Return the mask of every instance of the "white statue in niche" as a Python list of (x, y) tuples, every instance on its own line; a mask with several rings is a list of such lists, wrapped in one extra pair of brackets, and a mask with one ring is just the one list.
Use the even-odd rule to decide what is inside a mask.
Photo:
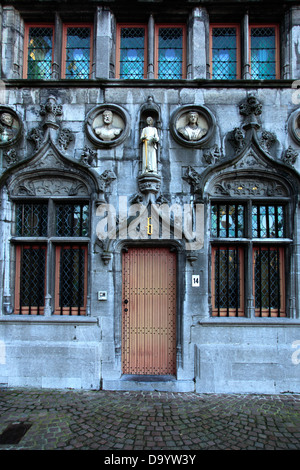
[(194, 111), (190, 111), (188, 114), (188, 122), (186, 126), (182, 128), (179, 128), (178, 131), (186, 140), (192, 141), (196, 141), (200, 140), (203, 136), (207, 134), (207, 129), (203, 128), (200, 127), (198, 123), (199, 118), (199, 114), (198, 113)]
[(103, 122), (103, 126), (96, 127), (95, 126), (94, 131), (96, 135), (100, 140), (107, 141), (111, 141), (115, 139), (121, 134), (122, 130), (121, 128), (118, 128), (112, 125), (113, 119), (113, 115), (112, 111), (108, 110), (105, 110), (102, 115)]
[(157, 173), (157, 144), (159, 140), (158, 132), (154, 125), (154, 121), (152, 117), (146, 118), (147, 126), (143, 129), (141, 134), (141, 138), (140, 138), (143, 143), (142, 156), (142, 173), (148, 172)]

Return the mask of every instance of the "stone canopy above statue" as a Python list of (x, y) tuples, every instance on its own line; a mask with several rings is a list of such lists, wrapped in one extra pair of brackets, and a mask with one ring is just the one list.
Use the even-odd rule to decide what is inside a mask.
[(114, 104), (102, 104), (92, 109), (89, 113), (86, 120), (86, 131), (89, 138), (97, 147), (107, 148), (119, 145), (126, 139), (129, 131), (129, 117), (126, 111), (122, 108)]
[(202, 106), (198, 106), (186, 105), (176, 110), (171, 117), (171, 124), (170, 129), (174, 139), (181, 145), (191, 147), (201, 147), (209, 141), (215, 132), (215, 119), (211, 112), (206, 108)]

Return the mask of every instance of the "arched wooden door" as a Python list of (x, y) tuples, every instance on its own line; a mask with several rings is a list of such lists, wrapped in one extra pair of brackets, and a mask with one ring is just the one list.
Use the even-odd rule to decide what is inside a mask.
[(122, 362), (124, 374), (145, 375), (175, 375), (176, 371), (176, 253), (172, 252), (167, 248), (160, 247), (156, 248), (130, 248), (123, 253), (122, 268), (123, 281), (122, 304)]

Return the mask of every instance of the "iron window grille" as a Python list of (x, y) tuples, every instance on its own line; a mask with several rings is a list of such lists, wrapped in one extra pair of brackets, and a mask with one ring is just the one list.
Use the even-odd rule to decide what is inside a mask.
[(240, 78), (239, 68), (240, 66), (240, 54), (239, 31), (239, 27), (236, 25), (228, 25), (224, 26), (221, 25), (217, 26), (211, 26), (211, 58), (212, 70), (211, 74), (213, 79), (233, 79)]
[(22, 204), (17, 204), (16, 211), (16, 235), (26, 237), (47, 237), (48, 213), (48, 205), (44, 203), (24, 203)]
[(276, 26), (250, 26), (250, 49), (251, 73), (252, 79), (274, 79), (278, 77), (277, 67), (278, 61), (278, 31)]
[(156, 25), (156, 57), (155, 64), (157, 72), (156, 73), (156, 77), (160, 79), (179, 79), (184, 78), (184, 66), (185, 44), (185, 26), (174, 26)]
[(86, 79), (90, 78), (91, 69), (92, 35), (92, 30), (91, 26), (75, 25), (64, 25), (63, 59), (63, 73), (64, 78), (75, 79)]

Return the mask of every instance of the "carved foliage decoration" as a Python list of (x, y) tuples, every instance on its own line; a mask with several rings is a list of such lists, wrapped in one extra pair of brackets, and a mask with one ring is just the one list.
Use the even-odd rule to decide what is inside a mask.
[(207, 144), (215, 133), (215, 119), (212, 113), (207, 108), (200, 106), (185, 105), (175, 111), (171, 117), (170, 130), (174, 139), (180, 144), (187, 147), (202, 147)]
[(219, 179), (213, 186), (212, 190), (210, 191), (212, 195), (219, 196), (230, 196), (237, 197), (235, 196), (268, 197), (281, 197), (288, 196), (288, 190), (282, 183), (272, 179), (264, 178), (247, 178), (243, 177), (235, 178), (230, 178)]

